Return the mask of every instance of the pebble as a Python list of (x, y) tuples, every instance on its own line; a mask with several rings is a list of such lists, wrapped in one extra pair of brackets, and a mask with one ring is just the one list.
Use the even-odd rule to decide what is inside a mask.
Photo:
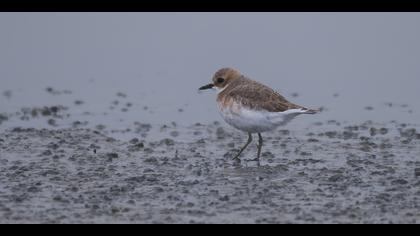
[(416, 177), (420, 177), (420, 168), (415, 168), (414, 172), (415, 176)]
[(218, 127), (216, 131), (216, 133), (217, 139), (221, 139), (225, 138), (226, 133), (225, 132), (223, 128), (222, 127)]
[(138, 138), (134, 138), (130, 140), (129, 143), (131, 144), (135, 144), (139, 143), (139, 139)]
[(57, 126), (56, 120), (52, 119), (50, 119), (46, 122), (51, 126)]
[(338, 132), (336, 131), (328, 131), (324, 133), (326, 137), (327, 136), (329, 138), (335, 138), (337, 136)]
[(78, 105), (83, 105), (84, 103), (84, 102), (80, 100), (76, 100), (75, 102), (74, 100), (74, 104), (80, 106)]
[(398, 179), (391, 182), (393, 183), (391, 184), (396, 185), (403, 185), (408, 184), (408, 181), (407, 181), (403, 179)]
[(388, 133), (388, 129), (386, 128), (380, 128), (379, 133), (382, 135), (384, 135)]
[(372, 127), (369, 129), (369, 132), (371, 136), (375, 136), (378, 132), (378, 130), (376, 128)]
[(229, 201), (230, 199), (228, 195), (226, 195), (224, 196), (219, 198), (220, 201)]
[(174, 140), (167, 138), (164, 139), (160, 141), (162, 142), (159, 143), (164, 144), (166, 144), (168, 146), (173, 146), (175, 144)]
[(174, 137), (178, 137), (179, 136), (179, 132), (177, 131), (171, 131), (170, 134), (170, 136)]

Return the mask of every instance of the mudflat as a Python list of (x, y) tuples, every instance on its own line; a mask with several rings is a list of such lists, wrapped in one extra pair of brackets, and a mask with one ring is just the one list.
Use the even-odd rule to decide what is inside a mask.
[[(247, 137), (217, 122), (206, 124), (195, 124), (187, 127), (167, 126), (148, 126), (143, 135), (128, 141), (120, 140), (104, 134), (106, 129), (73, 128), (57, 129), (11, 128), (0, 133), (0, 223), (392, 223), (418, 223), (420, 218), (420, 135), (415, 128), (395, 122), (384, 124), (368, 122), (343, 126), (332, 120), (328, 124), (316, 123), (309, 127), (307, 132), (295, 132), (283, 129), (267, 133), (260, 168), (251, 160), (255, 156), (256, 148), (254, 144), (244, 153), (241, 163), (233, 162), (232, 157)], [(161, 133), (170, 137), (154, 141), (147, 139), (147, 132)]]

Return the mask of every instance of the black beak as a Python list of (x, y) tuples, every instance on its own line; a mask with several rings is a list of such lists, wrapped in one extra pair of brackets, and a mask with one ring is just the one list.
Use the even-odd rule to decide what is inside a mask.
[(199, 88), (199, 90), (203, 90), (210, 89), (214, 87), (214, 84), (210, 84), (203, 86)]

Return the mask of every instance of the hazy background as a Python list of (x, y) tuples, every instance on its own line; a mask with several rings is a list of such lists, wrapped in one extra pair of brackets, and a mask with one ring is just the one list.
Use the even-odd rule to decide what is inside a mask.
[[(370, 120), (385, 121), (415, 122), (419, 120), (420, 58), (420, 13), (414, 13), (0, 13), (0, 92), (11, 90), (13, 96), (0, 96), (0, 112), (14, 112), (23, 107), (51, 105), (68, 105), (73, 113), (73, 119), (89, 119), (96, 124), (123, 126), (134, 121), (162, 124), (174, 121), (184, 125), (221, 120), (215, 102), (216, 93), (211, 91), (198, 94), (198, 87), (208, 83), (216, 70), (222, 67), (233, 67), (254, 79), (273, 87), (292, 101), (310, 107), (326, 107), (328, 111), (316, 116), (304, 116), (293, 122), (297, 125), (333, 119), (351, 122)], [(133, 105), (127, 112), (108, 108), (117, 99), (122, 103), (129, 102)], [(70, 90), (71, 94), (54, 96), (44, 91), (48, 86), (58, 90)], [(86, 102), (81, 106), (72, 106), (76, 99)], [(27, 126), (46, 125), (29, 120)], [(128, 98), (117, 98), (116, 92), (123, 92)], [(83, 117), (86, 111), (94, 116)], [(371, 106), (374, 110), (366, 110), (366, 106)], [(392, 107), (387, 106), (388, 102), (394, 103)], [(17, 125), (10, 122), (4, 124)]]

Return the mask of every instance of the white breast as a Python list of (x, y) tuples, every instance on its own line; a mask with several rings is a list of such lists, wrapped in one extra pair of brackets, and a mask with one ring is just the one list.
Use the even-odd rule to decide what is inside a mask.
[(219, 111), (224, 120), (229, 124), (234, 127), (240, 130), (251, 133), (258, 133), (272, 130), (279, 126), (285, 125), (299, 114), (305, 113), (305, 111), (301, 109), (293, 109), (282, 112), (276, 112), (260, 111), (248, 109), (243, 107), (238, 104), (235, 104), (231, 107), (224, 108), (219, 103)]

